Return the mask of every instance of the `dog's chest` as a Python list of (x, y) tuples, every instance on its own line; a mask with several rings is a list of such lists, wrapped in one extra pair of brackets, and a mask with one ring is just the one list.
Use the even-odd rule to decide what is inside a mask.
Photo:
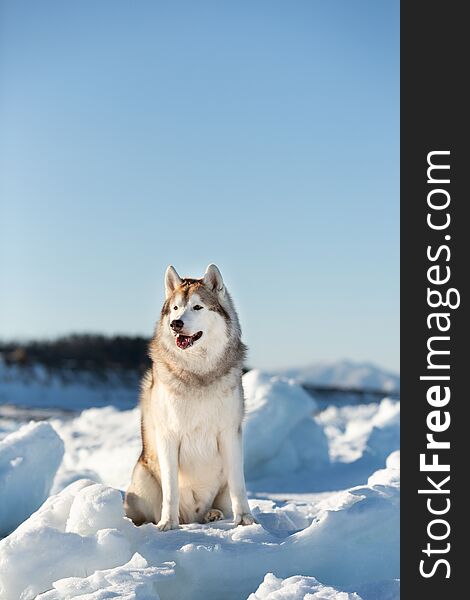
[(195, 440), (207, 436), (217, 436), (221, 429), (233, 426), (237, 428), (242, 416), (243, 402), (238, 388), (227, 388), (215, 386), (201, 393), (200, 391), (176, 393), (162, 386), (156, 388), (153, 400), (155, 423), (157, 428), (164, 427), (167, 431), (171, 431), (178, 436), (189, 435)]
[(222, 463), (220, 445), (220, 436), (222, 431), (231, 428), (236, 430), (241, 420), (242, 399), (237, 389), (221, 389), (209, 390), (204, 394), (196, 393), (192, 395), (172, 393), (162, 387), (155, 399), (155, 409), (154, 416), (156, 427), (157, 435), (168, 435), (177, 440), (179, 450), (178, 455), (178, 464), (182, 481), (197, 481), (204, 485), (214, 479), (218, 481), (222, 475)]

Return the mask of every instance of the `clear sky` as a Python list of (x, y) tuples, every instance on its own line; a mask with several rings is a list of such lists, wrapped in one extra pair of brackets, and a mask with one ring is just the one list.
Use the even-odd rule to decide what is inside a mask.
[(251, 365), (270, 368), (343, 358), (371, 361), (398, 370), (399, 304), (399, 4), (397, 0), (211, 1), (9, 0), (0, 3), (0, 335), (1, 339), (49, 337), (70, 332), (151, 333), (162, 302), (164, 269), (171, 262), (182, 275), (201, 276), (208, 262), (217, 262), (239, 308)]

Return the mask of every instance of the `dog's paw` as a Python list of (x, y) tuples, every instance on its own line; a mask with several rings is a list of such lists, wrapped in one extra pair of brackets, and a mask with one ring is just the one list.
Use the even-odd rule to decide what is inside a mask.
[(234, 524), (235, 526), (242, 525), (246, 526), (247, 525), (251, 525), (255, 523), (256, 523), (256, 521), (251, 513), (242, 513), (244, 514), (239, 514), (235, 515)]
[(165, 520), (161, 519), (156, 525), (157, 528), (161, 531), (167, 531), (177, 529), (181, 528), (180, 527), (178, 522), (173, 520), (167, 519), (169, 520)]
[(206, 513), (203, 518), (203, 523), (208, 523), (224, 519), (224, 515), (222, 511), (218, 509), (213, 508), (206, 512)]

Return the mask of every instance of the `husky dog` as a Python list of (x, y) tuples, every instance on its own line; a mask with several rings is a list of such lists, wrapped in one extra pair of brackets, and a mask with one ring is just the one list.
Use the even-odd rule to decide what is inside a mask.
[(141, 422), (142, 452), (134, 469), (131, 483), (126, 493), (125, 504), (126, 514), (136, 525), (153, 521), (161, 531), (179, 528), (179, 523), (206, 522), (233, 517), (235, 524), (249, 525), (255, 522), (248, 505), (243, 471), (242, 434), (241, 430), (244, 408), (241, 374), (246, 348), (241, 340), (241, 330), (234, 306), (217, 267), (211, 263), (202, 279), (180, 278), (173, 266), (169, 266), (165, 275), (166, 297), (150, 348), (152, 367), (143, 378), (141, 394)]

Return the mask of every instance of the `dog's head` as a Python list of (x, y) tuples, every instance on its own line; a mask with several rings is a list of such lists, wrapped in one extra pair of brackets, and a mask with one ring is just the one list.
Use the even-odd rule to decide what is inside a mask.
[(172, 265), (167, 268), (165, 276), (165, 287), (166, 299), (163, 306), (158, 331), (159, 338), (168, 350), (180, 357), (183, 362), (200, 358), (216, 360), (222, 354), (232, 338), (241, 336), (237, 316), (219, 270), (214, 264), (210, 264), (202, 278), (198, 279), (180, 277)]

